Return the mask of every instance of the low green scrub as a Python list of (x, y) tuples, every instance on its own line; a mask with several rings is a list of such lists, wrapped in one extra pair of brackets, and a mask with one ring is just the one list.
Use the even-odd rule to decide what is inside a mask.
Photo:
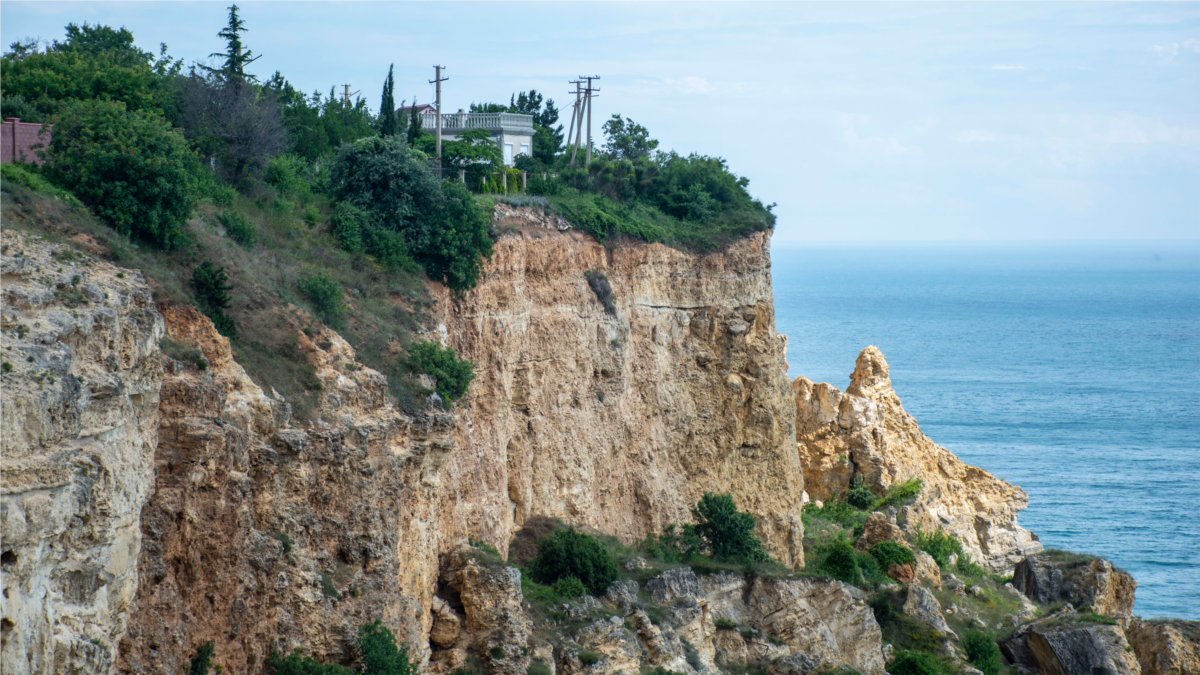
[(217, 219), (224, 229), (227, 236), (243, 247), (253, 246), (257, 240), (257, 228), (242, 213), (234, 211), (222, 211), (217, 215)]
[(884, 496), (874, 503), (872, 510), (878, 511), (888, 506), (900, 506), (911, 502), (919, 493), (922, 488), (923, 483), (920, 478), (913, 478), (902, 483), (893, 485), (889, 487)]
[(976, 630), (970, 630), (963, 633), (962, 646), (970, 663), (986, 675), (1000, 675), (1002, 667), (1001, 657), (999, 648), (992, 634)]
[(409, 348), (409, 362), (412, 372), (426, 374), (435, 379), (437, 392), (448, 409), (450, 402), (457, 400), (467, 393), (470, 384), (474, 377), (474, 363), (465, 359), (459, 359), (453, 349), (441, 347), (438, 343), (430, 341), (413, 342)]
[(852, 481), (850, 490), (846, 493), (845, 500), (850, 506), (860, 510), (870, 510), (876, 501), (876, 497), (866, 485), (860, 476), (856, 476)]
[(888, 672), (892, 675), (957, 675), (957, 669), (947, 660), (935, 654), (927, 652), (902, 650), (896, 652), (893, 663), (889, 667)]
[(358, 630), (356, 643), (359, 659), (363, 665), (360, 671), (337, 664), (322, 664), (311, 657), (302, 656), (298, 649), (286, 658), (274, 650), (267, 660), (267, 666), (277, 675), (416, 675), (417, 669), (408, 659), (408, 645), (404, 643), (398, 645), (392, 632), (378, 620), (371, 623), (361, 625)]
[(955, 536), (939, 528), (935, 531), (927, 533), (918, 528), (915, 540), (916, 545), (931, 556), (943, 570), (948, 564), (948, 560), (951, 555), (957, 555), (960, 560), (966, 557), (961, 544)]
[(724, 617), (719, 617), (714, 620), (715, 627), (719, 630), (736, 630), (737, 627), (736, 623), (729, 619)]
[(915, 555), (910, 549), (895, 542), (885, 541), (876, 544), (870, 548), (869, 553), (877, 562), (880, 568), (885, 571), (893, 564), (902, 565), (915, 563)]
[(727, 493), (719, 494), (705, 493), (692, 511), (696, 524), (694, 530), (700, 541), (700, 550), (718, 561), (753, 562), (768, 561), (769, 557), (754, 532), (756, 524), (753, 515), (738, 510), (732, 496)]
[(584, 650), (579, 653), (579, 659), (584, 666), (590, 666), (599, 662), (603, 657), (600, 653), (589, 650)]
[(561, 577), (555, 582), (553, 587), (556, 594), (560, 597), (566, 599), (572, 599), (580, 597), (586, 594), (588, 590), (580, 580), (573, 576)]
[(345, 308), (343, 302), (344, 291), (340, 284), (328, 273), (307, 274), (298, 278), (296, 283), (298, 291), (309, 303), (315, 315), (331, 328), (338, 329), (343, 326), (343, 315)]
[(208, 361), (204, 358), (203, 354), (200, 350), (193, 346), (164, 337), (160, 341), (160, 348), (163, 353), (176, 360), (191, 364), (201, 371), (206, 370), (208, 366)]
[(237, 338), (237, 329), (233, 319), (227, 312), (231, 305), (230, 292), (235, 288), (229, 283), (229, 279), (224, 267), (214, 265), (208, 260), (204, 260), (200, 265), (193, 269), (190, 284), (197, 308), (212, 320), (215, 327), (221, 334), (232, 339)]
[(593, 537), (570, 528), (566, 530), (559, 530), (540, 542), (538, 555), (526, 566), (533, 580), (546, 585), (551, 585), (566, 577), (573, 577), (579, 580), (593, 596), (601, 596), (618, 576), (618, 567), (609, 552)]
[(62, 201), (68, 205), (80, 208), (85, 206), (69, 191), (55, 186), (40, 173), (35, 165), (13, 164), (0, 164), (0, 177), (5, 181), (12, 181), (32, 191), (40, 193)]

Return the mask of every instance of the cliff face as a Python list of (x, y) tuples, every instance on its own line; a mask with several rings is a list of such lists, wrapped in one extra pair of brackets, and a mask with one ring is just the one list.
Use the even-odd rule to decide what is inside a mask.
[(891, 486), (916, 477), (924, 482), (915, 503), (902, 509), (901, 520), (908, 529), (919, 527), (926, 531), (941, 528), (954, 534), (977, 563), (997, 572), (1010, 570), (1026, 556), (1043, 548), (1034, 535), (1017, 524), (1017, 513), (1029, 503), (1026, 494), (1018, 487), (1005, 483), (983, 470), (968, 465), (924, 435), (913, 418), (905, 412), (890, 383), (888, 366), (878, 348), (868, 347), (859, 355), (847, 392), (800, 377), (793, 382), (797, 410), (798, 446), (810, 497), (823, 500), (848, 490), (855, 474), (862, 477), (866, 485), (880, 496)]
[[(513, 533), (531, 515), (551, 515), (633, 541), (672, 522), (690, 522), (690, 509), (705, 491), (731, 492), (740, 507), (758, 517), (759, 533), (773, 556), (789, 565), (803, 565), (801, 512), (804, 478), (794, 443), (794, 408), (786, 374), (783, 339), (774, 330), (768, 234), (741, 240), (722, 253), (695, 256), (658, 245), (638, 245), (608, 249), (588, 236), (556, 230), (555, 224), (530, 210), (498, 207), (497, 226), (517, 231), (499, 240), (485, 279), (461, 301), (441, 291), (439, 335), (462, 356), (475, 361), (477, 377), (463, 403), (462, 422), (456, 430), (459, 449), (447, 462), (443, 509), (459, 531), (473, 533), (504, 552)], [(602, 273), (611, 287), (613, 310), (608, 311), (590, 287), (585, 272)]]
[(217, 662), (232, 672), (259, 672), (273, 648), (285, 654), (298, 647), (331, 661), (349, 659), (357, 626), (378, 619), (401, 630), (398, 637), (419, 647), (427, 641), (430, 605), (437, 578), (437, 551), (442, 538), (435, 510), (438, 470), (452, 448), (452, 416), (438, 412), (416, 417), (404, 416), (387, 403), (385, 378), (355, 362), (352, 348), (329, 330), (309, 337), (296, 328), (299, 349), (315, 364), (322, 386), (321, 421), (304, 428), (289, 425), (289, 405), (265, 395), (232, 358), (228, 341), (216, 333), (210, 321), (188, 307), (163, 307), (168, 336), (203, 352), (205, 369), (166, 357), (153, 496), (140, 518), (146, 540), (139, 563), (142, 579), (128, 635), (121, 645), (120, 672), (179, 672), (202, 643), (215, 641)]
[(36, 237), (5, 231), (0, 236), (5, 251), (2, 264), (3, 307), (0, 311), (0, 356), (3, 360), (3, 422), (0, 426), (0, 536), (2, 543), (3, 617), (0, 621), (0, 669), (5, 673), (88, 673), (109, 671), (138, 585), (137, 561), (141, 544), (139, 517), (151, 490), (158, 421), (159, 368), (158, 345), (163, 329), (146, 284), (139, 273), (124, 271)]

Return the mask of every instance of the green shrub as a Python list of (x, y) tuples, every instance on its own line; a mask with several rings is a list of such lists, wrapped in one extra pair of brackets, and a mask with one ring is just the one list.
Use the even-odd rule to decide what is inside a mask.
[(469, 537), (468, 540), (469, 545), (492, 555), (499, 556), (498, 550), (484, 541)]
[(873, 585), (878, 583), (882, 577), (879, 565), (873, 556), (868, 553), (864, 553), (855, 551), (854, 556), (862, 582), (868, 585)]
[(701, 543), (699, 537), (696, 533), (694, 525), (686, 524), (677, 530), (677, 525), (672, 523), (667, 525), (660, 535), (648, 534), (646, 538), (639, 546), (640, 550), (649, 557), (672, 563), (683, 563), (691, 559), (694, 554), (698, 553)]
[(602, 659), (602, 655), (596, 652), (588, 650), (584, 650), (579, 653), (579, 660), (586, 666), (590, 666), (596, 664)]
[(4, 181), (12, 181), (29, 189), (64, 201), (73, 206), (84, 206), (71, 192), (62, 189), (49, 182), (33, 165), (11, 164), (0, 164), (0, 174)]
[(212, 320), (219, 333), (231, 339), (237, 338), (237, 330), (233, 320), (225, 311), (230, 308), (229, 291), (234, 288), (228, 282), (228, 277), (223, 266), (213, 265), (209, 260), (205, 260), (193, 270), (190, 284), (198, 309)]
[(935, 532), (926, 533), (919, 529), (917, 530), (916, 541), (918, 547), (933, 557), (939, 566), (943, 568), (948, 564), (948, 559), (951, 554), (956, 554), (961, 560), (965, 555), (962, 545), (954, 535), (946, 532), (939, 527)]
[(415, 675), (418, 670), (409, 662), (408, 655), (409, 648), (407, 644), (398, 645), (392, 632), (377, 619), (373, 623), (361, 625), (358, 631), (358, 647), (363, 666), (362, 675)]
[(468, 190), (459, 183), (451, 181), (442, 183), (444, 198), (442, 206), (438, 212), (436, 225), (426, 239), (418, 240), (411, 248), (417, 261), (423, 266), (432, 278), (443, 282), (458, 294), (475, 286), (483, 270), (483, 260), (492, 258), (493, 242), (489, 235), (490, 217), (482, 210)]
[(615, 304), (612, 297), (612, 289), (610, 284), (606, 277), (603, 273), (591, 271), (585, 271), (585, 277), (589, 286), (606, 311), (611, 314), (616, 314)]
[(893, 505), (900, 505), (910, 500), (918, 494), (922, 488), (922, 479), (918, 478), (913, 478), (903, 483), (892, 485), (885, 494), (873, 507), (874, 510), (879, 510), (886, 506)]
[(535, 660), (530, 663), (527, 669), (526, 675), (552, 675), (553, 672), (547, 664), (539, 660)]
[(850, 490), (846, 493), (846, 502), (857, 509), (864, 510), (870, 510), (876, 501), (876, 497), (865, 484), (861, 477), (856, 476), (852, 483)]
[(592, 595), (602, 596), (612, 582), (616, 580), (618, 572), (616, 563), (606, 549), (593, 537), (571, 529), (560, 530), (540, 541), (538, 555), (528, 564), (528, 571), (533, 580), (543, 584), (553, 584), (564, 577), (575, 577), (583, 583)]
[(848, 584), (858, 584), (860, 575), (854, 549), (845, 539), (839, 538), (831, 542), (826, 548), (826, 556), (822, 564), (822, 570), (834, 578)]
[(305, 657), (301, 655), (298, 648), (290, 655), (282, 658), (277, 651), (273, 651), (265, 663), (274, 670), (275, 675), (356, 675), (354, 670), (337, 664), (321, 664), (311, 657)]
[(436, 380), (436, 390), (447, 406), (452, 401), (457, 400), (465, 395), (474, 376), (474, 364), (466, 359), (458, 359), (453, 349), (441, 347), (438, 343), (429, 341), (413, 342), (409, 347), (409, 364), (412, 372), (427, 374)]
[(885, 571), (893, 564), (901, 565), (915, 563), (915, 554), (908, 548), (895, 542), (885, 541), (876, 544), (870, 548), (869, 553), (877, 562), (881, 570)]
[(211, 659), (214, 653), (215, 645), (214, 641), (209, 641), (198, 648), (194, 657), (190, 660), (190, 664), (188, 672), (189, 675), (207, 675), (210, 669)]
[(362, 209), (349, 202), (341, 202), (334, 210), (331, 220), (331, 229), (340, 246), (345, 250), (351, 253), (360, 253), (364, 251), (363, 230), (369, 226), (368, 213)]
[(242, 213), (235, 211), (224, 211), (216, 216), (228, 237), (243, 247), (249, 247), (254, 245), (257, 239), (257, 228)]
[(755, 521), (752, 515), (738, 511), (732, 497), (728, 493), (720, 494), (705, 493), (692, 512), (697, 522), (695, 532), (700, 539), (702, 548), (716, 560), (747, 561), (764, 561), (769, 559), (762, 547), (760, 540), (754, 535)]
[(732, 620), (724, 617), (718, 617), (714, 622), (715, 627), (720, 630), (736, 630), (737, 626)]
[(894, 661), (889, 667), (888, 672), (892, 675), (953, 675), (956, 671), (944, 661), (935, 655), (930, 653), (916, 651), (902, 650), (896, 652)]
[(176, 248), (184, 242), (183, 228), (196, 202), (198, 162), (181, 134), (174, 134), (164, 121), (136, 112), (128, 112), (121, 103), (94, 100), (70, 103), (60, 114), (55, 125), (46, 170), (52, 180), (70, 190), (102, 219), (120, 233), (147, 241), (165, 250)]
[(200, 350), (192, 346), (165, 337), (160, 340), (159, 346), (162, 352), (168, 356), (176, 360), (192, 364), (202, 371), (207, 369), (208, 363)]
[(962, 646), (971, 664), (987, 675), (999, 675), (1001, 667), (1000, 651), (992, 635), (981, 631), (973, 630), (967, 630), (963, 637)]
[(570, 599), (576, 598), (586, 594), (588, 590), (581, 581), (572, 575), (558, 579), (553, 586), (555, 592), (563, 598)]
[(207, 195), (211, 202), (216, 206), (226, 208), (232, 207), (237, 196), (237, 191), (230, 187), (216, 184), (212, 182)]
[(310, 303), (315, 313), (326, 325), (336, 329), (342, 326), (342, 315), (345, 309), (342, 302), (343, 290), (340, 284), (327, 273), (320, 273), (302, 276), (297, 281), (297, 287), (300, 292)]

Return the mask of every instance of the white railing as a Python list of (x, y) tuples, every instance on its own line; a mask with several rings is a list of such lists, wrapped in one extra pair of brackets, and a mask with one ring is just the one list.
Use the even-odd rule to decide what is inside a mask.
[[(442, 126), (443, 132), (453, 134), (459, 131), (474, 129), (484, 129), (490, 131), (527, 131), (533, 133), (533, 115), (510, 113), (454, 113), (442, 115)], [(429, 131), (436, 130), (436, 114), (421, 115), (423, 129)]]

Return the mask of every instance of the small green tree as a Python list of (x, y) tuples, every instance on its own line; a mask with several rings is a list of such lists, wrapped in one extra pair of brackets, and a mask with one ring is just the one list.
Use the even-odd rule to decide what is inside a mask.
[(459, 295), (475, 286), (483, 271), (483, 259), (490, 259), (493, 253), (493, 242), (488, 232), (490, 221), (487, 215), (467, 189), (458, 182), (443, 182), (444, 202), (438, 214), (437, 225), (430, 234), (427, 244), (417, 251), (415, 256), (432, 278), (443, 282)]
[(385, 137), (398, 135), (397, 122), (394, 99), (394, 64), (389, 66), (389, 71), (383, 87), (379, 116), (379, 125), (380, 135)]
[(602, 126), (606, 139), (605, 152), (617, 159), (625, 159), (634, 160), (648, 158), (658, 145), (658, 141), (650, 138), (647, 128), (636, 123), (631, 118), (622, 118), (619, 114), (615, 114)]
[(885, 572), (891, 564), (903, 565), (915, 562), (915, 556), (911, 549), (895, 542), (883, 541), (872, 546), (869, 551), (870, 555), (876, 560), (881, 570)]
[(46, 170), (54, 181), (70, 190), (118, 232), (150, 242), (165, 250), (176, 248), (183, 242), (183, 228), (196, 203), (198, 162), (181, 134), (173, 133), (164, 121), (140, 113), (127, 111), (122, 103), (102, 101), (83, 101), (69, 104), (59, 116), (55, 125)]
[(762, 547), (760, 540), (754, 535), (755, 521), (752, 515), (738, 511), (731, 495), (727, 494), (705, 493), (692, 512), (696, 520), (695, 531), (701, 540), (702, 546), (715, 560), (760, 561), (769, 559)]
[(262, 57), (253, 55), (252, 51), (244, 48), (241, 38), (242, 33), (246, 32), (245, 23), (238, 14), (239, 7), (235, 4), (228, 8), (229, 16), (227, 25), (217, 35), (226, 40), (227, 48), (225, 52), (213, 53), (209, 57), (220, 57), (225, 60), (220, 69), (204, 68), (210, 72), (218, 73), (231, 80), (242, 81), (246, 80), (245, 67)]
[(441, 347), (438, 343), (429, 341), (413, 342), (409, 347), (409, 364), (412, 371), (429, 375), (436, 380), (436, 391), (447, 407), (451, 401), (457, 400), (467, 392), (470, 383), (474, 378), (474, 363), (465, 359), (459, 359), (453, 349)]
[(821, 568), (832, 577), (848, 584), (856, 584), (860, 582), (860, 574), (854, 548), (843, 538), (833, 540), (826, 548), (827, 554)]
[(393, 633), (377, 619), (372, 623), (360, 626), (358, 632), (358, 646), (363, 665), (362, 675), (415, 675), (416, 671), (408, 661), (408, 644), (397, 644)]
[(593, 596), (601, 596), (617, 577), (618, 572), (616, 564), (605, 548), (593, 537), (570, 528), (566, 530), (560, 530), (540, 541), (538, 555), (528, 564), (528, 572), (534, 581), (547, 585), (554, 585), (560, 578), (573, 577), (582, 582)]
[(211, 666), (211, 659), (213, 655), (215, 647), (214, 641), (209, 641), (198, 648), (196, 654), (190, 661), (188, 675), (207, 675)]
[(190, 282), (198, 309), (212, 320), (218, 332), (232, 339), (237, 337), (236, 325), (226, 311), (231, 305), (229, 291), (234, 288), (228, 281), (228, 277), (223, 266), (217, 266), (205, 259), (201, 264), (194, 269)]
[(357, 675), (355, 670), (336, 664), (321, 664), (310, 656), (304, 657), (298, 649), (286, 657), (281, 656), (277, 651), (273, 651), (266, 661), (267, 665), (274, 671), (275, 675)]
[(962, 645), (970, 663), (986, 675), (999, 675), (1001, 668), (1000, 650), (991, 634), (976, 630), (967, 630), (963, 637)]

